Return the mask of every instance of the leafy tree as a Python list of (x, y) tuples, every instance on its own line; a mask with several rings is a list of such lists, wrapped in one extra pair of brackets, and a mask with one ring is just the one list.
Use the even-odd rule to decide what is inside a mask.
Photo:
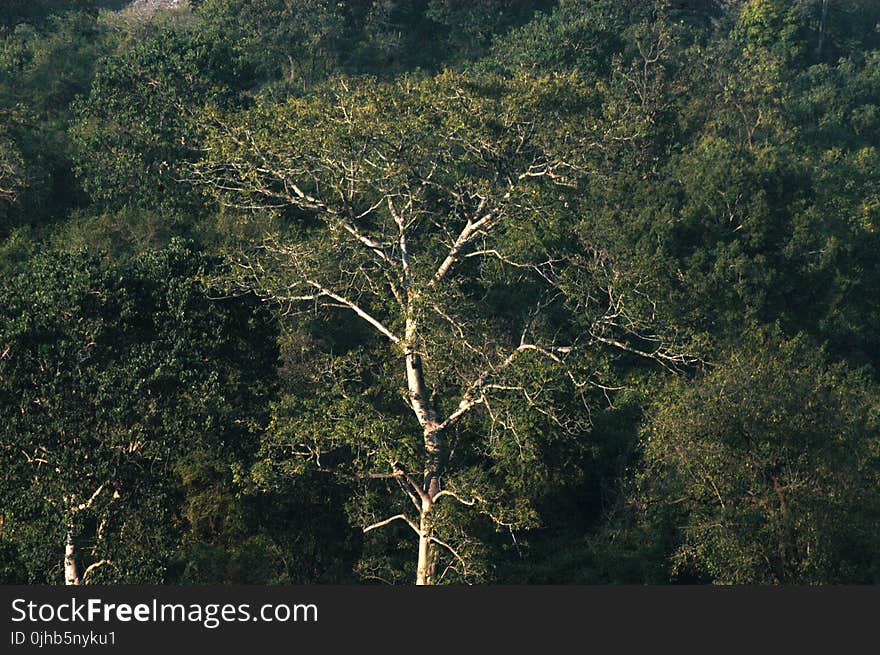
[[(587, 381), (595, 362), (586, 359), (583, 371), (565, 361), (589, 345), (612, 346), (674, 364), (682, 360), (659, 343), (651, 352), (640, 351), (640, 322), (613, 285), (610, 263), (594, 250), (580, 250), (564, 207), (565, 185), (575, 185), (587, 163), (593, 136), (572, 111), (591, 101), (574, 77), (491, 79), (480, 85), (451, 72), (423, 82), (404, 80), (391, 86), (370, 80), (338, 80), (309, 97), (278, 104), (269, 102), (237, 115), (208, 114), (206, 122), (208, 157), (195, 165), (191, 177), (232, 207), (282, 211), (288, 228), (267, 236), (253, 258), (240, 264), (239, 285), (277, 303), (287, 313), (305, 305), (320, 313), (348, 311), (379, 339), (350, 342), (346, 353), (322, 355), (307, 368), (314, 379), (313, 395), (276, 409), (277, 425), (265, 450), (268, 463), (280, 462), (283, 474), (332, 462), (344, 463), (356, 479), (386, 481), (386, 489), (405, 492), (389, 517), (375, 522), (370, 505), (385, 497), (369, 486), (355, 516), (367, 532), (399, 520), (419, 537), (417, 581), (421, 585), (442, 578), (444, 570), (467, 574), (468, 550), (480, 548), (463, 529), (462, 507), (477, 510), (503, 528), (530, 524), (533, 514), (524, 497), (530, 475), (550, 475), (547, 456), (588, 430), (583, 406), (578, 411), (576, 397), (602, 384)], [(399, 412), (401, 395), (410, 407), (410, 415)], [(449, 557), (446, 569), (438, 567), (441, 550)]]
[(260, 0), (256, 2), (237, 0), (209, 0), (200, 7), (197, 16), (200, 29), (220, 32), (227, 40), (241, 42), (241, 48), (236, 54), (242, 61), (242, 65), (252, 72), (252, 83), (266, 83), (283, 88), (291, 88), (301, 91), (321, 81), (331, 73), (339, 70), (349, 42), (353, 37), (353, 14), (357, 12), (356, 3), (342, 3), (320, 0), (293, 2), (286, 0)]
[(578, 69), (584, 75), (608, 75), (614, 56), (624, 51), (626, 40), (625, 29), (647, 15), (650, 8), (649, 3), (582, 0), (563, 0), (552, 13), (538, 16), (520, 28), (496, 40), (490, 55), (490, 61), (505, 68), (525, 68), (538, 72), (560, 69)]
[(0, 201), (0, 237), (11, 229), (22, 224), (39, 225), (58, 220), (83, 201), (71, 173), (70, 144), (66, 131), (70, 118), (69, 103), (88, 88), (94, 62), (105, 44), (93, 15), (83, 12), (67, 11), (49, 16), (36, 25), (21, 23), (11, 32), (0, 37), (0, 141), (4, 154), (3, 176), (8, 177), (11, 169), (15, 171), (16, 203), (10, 204), (6, 193)]
[(642, 481), (644, 509), (650, 513), (671, 512), (680, 528), (672, 563), (674, 572), (693, 570), (717, 583), (806, 584), (846, 581), (876, 582), (877, 517), (880, 507), (875, 491), (878, 481), (877, 390), (864, 375), (827, 363), (822, 353), (803, 338), (781, 344), (774, 340), (760, 342), (760, 350), (735, 354), (699, 380), (675, 383), (668, 394), (658, 398), (645, 428), (646, 469)]
[(206, 262), (177, 242), (164, 251), (150, 253), (123, 268), (106, 268), (94, 256), (49, 254), (31, 260), (30, 270), (3, 284), (0, 298), (0, 395), (3, 413), (0, 452), (4, 472), (0, 484), (3, 512), (0, 540), (17, 555), (13, 581), (55, 582), (63, 543), (67, 542), (66, 580), (75, 584), (97, 578), (103, 581), (164, 581), (185, 527), (177, 508), (188, 461), (211, 460), (217, 475), (231, 477), (231, 462), (245, 460), (256, 444), (254, 435), (269, 392), (275, 349), (270, 321), (249, 302), (241, 300), (210, 301), (197, 279)]
[[(419, 580), (536, 582), (872, 581), (877, 564), (855, 550), (877, 547), (866, 534), (875, 502), (853, 486), (874, 484), (866, 419), (880, 365), (878, 222), (880, 218), (880, 5), (874, 0), (530, 0), (513, 3), (494, 0), (202, 0), (176, 11), (143, 11), (122, 0), (7, 0), (0, 16), (0, 279), (0, 344), (17, 344), (0, 362), (7, 475), (0, 533), (0, 576), (7, 581), (56, 581), (60, 546), (70, 529), (80, 579), (92, 563), (88, 581), (287, 582), (410, 579), (416, 552), (422, 552)], [(735, 497), (744, 489), (777, 516), (737, 503), (722, 532), (711, 532), (712, 501), (684, 497), (686, 467), (704, 463)], [(735, 468), (736, 458), (787, 462), (814, 486), (785, 496), (792, 518), (782, 521), (772, 480)], [(776, 438), (751, 455), (742, 443), (710, 441), (747, 418)], [(152, 252), (178, 235), (193, 239), (205, 253), (229, 252), (235, 263), (227, 271), (181, 247)], [(806, 436), (812, 419), (847, 436), (852, 460)], [(191, 367), (203, 377), (158, 393), (145, 351), (173, 376)], [(279, 335), (254, 306), (253, 292), (278, 311)], [(641, 449), (640, 426), (660, 445), (690, 440), (681, 450)], [(34, 459), (38, 446), (65, 461), (64, 475)], [(224, 300), (206, 301), (201, 276), (215, 278)], [(123, 453), (107, 434), (136, 443), (149, 432), (148, 446)], [(202, 434), (188, 416), (236, 427)], [(768, 398), (757, 400), (744, 380), (749, 365)], [(845, 510), (850, 532), (819, 516)], [(634, 481), (651, 511), (631, 511)], [(737, 388), (741, 404), (709, 400)], [(259, 351), (254, 363), (226, 355)], [(762, 416), (794, 417), (764, 426)], [(225, 319), (252, 316), (253, 326)]]
[(72, 11), (94, 11), (98, 3), (93, 0), (7, 0), (4, 4), (3, 12), (0, 16), (0, 36), (4, 36), (13, 30), (18, 25), (22, 23), (34, 24), (38, 25), (56, 15)]
[[(76, 172), (93, 202), (93, 209), (116, 213), (117, 223), (150, 221), (160, 216), (162, 224), (151, 231), (168, 234), (186, 234), (193, 220), (204, 211), (198, 199), (177, 183), (179, 168), (199, 148), (191, 121), (193, 109), (208, 100), (220, 103), (233, 103), (237, 96), (239, 71), (235, 45), (212, 32), (194, 29), (188, 24), (173, 23), (167, 26), (148, 24), (135, 45), (102, 59), (88, 94), (75, 107), (77, 120), (71, 131), (76, 145)], [(152, 230), (132, 228), (144, 235)]]

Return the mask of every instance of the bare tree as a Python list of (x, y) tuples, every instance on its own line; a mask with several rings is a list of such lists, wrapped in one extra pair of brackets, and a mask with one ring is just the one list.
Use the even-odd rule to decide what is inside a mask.
[[(398, 361), (405, 400), (421, 431), (422, 461), (418, 477), (390, 454), (369, 475), (396, 481), (412, 503), (412, 512), (401, 512), (363, 526), (365, 533), (399, 521), (408, 525), (418, 540), (417, 585), (438, 580), (436, 548), (447, 552), (454, 566), (467, 565), (456, 547), (440, 535), (433, 518), (439, 503), (457, 502), (483, 511), (499, 523), (506, 524), (477, 489), (459, 489), (445, 481), (450, 469), (449, 431), (479, 409), (497, 429), (517, 430), (515, 422), (495, 405), (500, 396), (544, 415), (572, 433), (585, 429), (586, 408), (579, 417), (563, 417), (544, 386), (522, 381), (521, 370), (543, 360), (577, 397), (603, 384), (570, 362), (577, 353), (594, 344), (607, 344), (674, 366), (684, 362), (628, 310), (627, 300), (615, 287), (607, 255), (573, 237), (566, 195), (602, 156), (602, 135), (581, 112), (568, 112), (590, 100), (576, 78), (494, 80), (480, 87), (460, 76), (448, 73), (424, 82), (404, 81), (391, 85), (340, 79), (309, 97), (279, 104), (263, 104), (235, 117), (212, 112), (205, 117), (206, 150), (188, 179), (209, 189), (228, 206), (247, 212), (286, 212), (295, 225), (285, 237), (275, 232), (238, 260), (237, 286), (278, 304), (287, 313), (318, 309), (349, 313), (371, 327)], [(501, 317), (491, 315), (493, 308), (481, 297), (492, 284), (520, 291)], [(602, 274), (595, 296), (581, 296), (578, 276)], [(603, 309), (584, 323), (587, 307)], [(318, 456), (305, 447), (302, 456)]]

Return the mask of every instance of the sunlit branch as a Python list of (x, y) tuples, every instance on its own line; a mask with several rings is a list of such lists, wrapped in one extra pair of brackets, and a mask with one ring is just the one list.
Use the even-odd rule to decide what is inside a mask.
[(385, 526), (397, 520), (401, 520), (405, 522), (415, 531), (417, 535), (421, 535), (421, 532), (418, 526), (404, 514), (398, 514), (383, 520), (372, 524), (363, 528), (363, 533), (367, 533), (371, 531)]

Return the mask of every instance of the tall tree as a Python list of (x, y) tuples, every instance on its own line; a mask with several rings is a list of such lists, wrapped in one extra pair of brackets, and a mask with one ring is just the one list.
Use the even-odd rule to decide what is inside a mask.
[[(504, 493), (504, 475), (545, 432), (580, 438), (588, 429), (586, 408), (572, 409), (572, 400), (602, 386), (588, 358), (571, 357), (603, 343), (675, 365), (683, 361), (642, 325), (614, 284), (614, 274), (599, 248), (577, 237), (565, 197), (603, 153), (599, 128), (586, 120), (592, 95), (575, 77), (492, 79), (480, 84), (447, 72), (430, 80), (380, 84), (373, 80), (338, 79), (311, 96), (278, 104), (265, 101), (246, 113), (206, 115), (206, 157), (193, 167), (192, 178), (229, 205), (247, 211), (277, 211), (283, 226), (239, 264), (238, 286), (277, 303), (286, 314), (311, 310), (351, 316), (369, 328), (383, 346), (368, 341), (367, 364), (330, 358), (323, 381), (329, 412), (323, 420), (311, 412), (312, 427), (286, 433), (273, 450), (288, 458), (291, 452), (316, 466), (339, 457), (340, 450), (352, 453), (357, 477), (391, 480), (412, 507), (363, 525), (365, 533), (399, 520), (410, 527), (418, 539), (417, 585), (439, 580), (438, 553), (449, 555), (451, 568), (463, 573), (467, 560), (445, 536), (456, 524), (439, 508), (453, 502), (481, 511), (502, 527), (528, 524), (533, 512)], [(390, 380), (399, 380), (410, 417), (396, 411), (393, 388), (380, 391), (375, 398), (353, 396), (344, 381), (369, 375), (364, 366), (378, 366)], [(511, 441), (502, 449), (499, 434)], [(417, 425), (419, 441), (410, 436)]]

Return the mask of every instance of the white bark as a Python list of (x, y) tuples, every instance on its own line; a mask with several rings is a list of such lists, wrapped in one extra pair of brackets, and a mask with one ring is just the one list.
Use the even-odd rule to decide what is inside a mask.
[[(393, 473), (379, 476), (395, 478), (414, 505), (419, 519), (401, 513), (363, 528), (366, 532), (404, 519), (418, 535), (417, 584), (431, 584), (443, 576), (434, 575), (437, 548), (445, 548), (463, 565), (463, 560), (451, 546), (439, 539), (432, 524), (434, 502), (447, 494), (470, 506), (475, 503), (442, 488), (449, 429), (475, 408), (485, 408), (493, 423), (508, 428), (490, 409), (491, 392), (518, 392), (531, 409), (550, 415), (521, 384), (504, 379), (526, 351), (548, 358), (565, 368), (564, 358), (580, 346), (543, 343), (539, 335), (527, 338), (538, 314), (553, 301), (539, 302), (526, 323), (520, 342), (504, 349), (503, 338), (473, 339), (465, 328), (468, 319), (443, 306), (455, 284), (454, 277), (465, 258), (494, 258), (517, 269), (529, 269), (556, 292), (562, 292), (552, 257), (540, 263), (522, 262), (498, 249), (491, 239), (499, 227), (529, 211), (544, 211), (540, 206), (531, 207), (527, 186), (540, 177), (558, 185), (572, 185), (565, 172), (577, 174), (576, 166), (555, 155), (539, 140), (532, 139), (534, 117), (528, 112), (519, 117), (514, 111), (508, 128), (522, 140), (515, 152), (507, 153), (504, 141), (495, 142), (493, 133), (472, 135), (467, 129), (452, 128), (452, 133), (437, 142), (435, 157), (402, 176), (400, 166), (411, 166), (404, 139), (396, 151), (397, 125), (376, 124), (380, 136), (366, 139), (363, 149), (341, 156), (305, 135), (306, 146), (285, 154), (256, 139), (246, 124), (237, 129), (212, 116), (216, 137), (230, 141), (242, 149), (241, 162), (212, 161), (213, 154), (192, 169), (192, 181), (213, 189), (225, 204), (249, 210), (290, 206), (314, 212), (341, 247), (329, 263), (338, 267), (338, 279), (329, 278), (303, 247), (271, 243), (265, 247), (289, 276), (290, 286), (269, 280), (276, 289), (262, 287), (265, 272), (259, 262), (241, 264), (248, 279), (239, 284), (285, 306), (308, 303), (351, 311), (389, 341), (392, 355), (404, 358), (407, 401), (423, 433), (423, 478), (408, 475), (397, 462), (391, 463)], [(435, 312), (453, 328), (455, 345), (474, 355), (480, 372), (472, 379), (463, 379), (456, 409), (440, 416), (425, 374), (444, 369), (446, 362), (428, 360), (433, 351), (424, 311)], [(676, 362), (662, 348), (653, 353), (638, 351), (616, 338), (622, 310), (616, 308), (592, 338), (669, 364)], [(476, 177), (463, 179), (457, 167), (460, 147), (486, 157), (484, 169)], [(340, 123), (349, 124), (356, 120), (347, 109), (349, 91), (343, 82), (339, 95)], [(436, 229), (444, 244), (425, 254), (422, 234)], [(493, 162), (498, 154), (511, 155), (511, 171), (499, 171)], [(587, 385), (566, 368), (565, 373), (579, 390)], [(350, 246), (360, 251), (351, 261), (343, 261)], [(631, 324), (627, 332), (638, 344), (637, 324)], [(652, 63), (660, 56), (653, 50), (643, 56)], [(447, 109), (440, 107), (436, 116), (446, 116)], [(438, 210), (437, 201), (448, 205)]]
[[(90, 509), (105, 487), (103, 482), (84, 503), (74, 504), (69, 508), (69, 525), (66, 537), (64, 563), (65, 585), (79, 585), (83, 584), (85, 576), (80, 576), (76, 560), (76, 545), (73, 533), (73, 516), (79, 512)], [(86, 570), (86, 575), (97, 566), (94, 565)]]
[(72, 533), (68, 531), (66, 539), (64, 563), (65, 585), (80, 585), (81, 582), (76, 561), (76, 553), (75, 542)]
[(432, 566), (431, 557), (432, 555), (430, 547), (431, 542), (428, 521), (428, 512), (431, 510), (423, 508), (420, 518), (416, 586), (422, 586), (432, 584), (432, 577), (431, 572)]

